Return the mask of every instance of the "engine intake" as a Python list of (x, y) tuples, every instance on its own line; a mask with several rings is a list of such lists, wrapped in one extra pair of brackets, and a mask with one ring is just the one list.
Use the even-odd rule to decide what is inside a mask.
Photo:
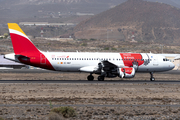
[(135, 69), (132, 67), (128, 68), (118, 68), (118, 73), (120, 78), (133, 78), (135, 75)]

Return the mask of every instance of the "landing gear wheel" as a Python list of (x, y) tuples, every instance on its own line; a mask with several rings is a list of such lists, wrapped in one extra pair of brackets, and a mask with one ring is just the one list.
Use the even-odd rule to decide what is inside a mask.
[(104, 76), (98, 76), (98, 81), (104, 81)]
[(94, 80), (94, 76), (90, 75), (87, 77), (88, 81), (93, 81)]
[(155, 81), (155, 78), (153, 77), (149, 79), (152, 81)]
[(150, 76), (150, 81), (155, 81), (155, 78), (153, 76), (153, 72), (150, 72), (151, 78)]

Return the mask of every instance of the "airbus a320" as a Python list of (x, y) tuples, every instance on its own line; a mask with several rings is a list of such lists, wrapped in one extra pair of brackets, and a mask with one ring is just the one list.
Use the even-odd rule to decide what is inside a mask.
[(33, 43), (16, 23), (8, 23), (9, 30), (14, 51), (14, 53), (8, 54), (5, 55), (5, 58), (14, 61), (28, 65), (50, 70), (68, 72), (85, 72), (91, 74), (86, 78), (90, 81), (94, 81), (94, 77), (93, 74), (98, 74), (98, 80), (100, 81), (104, 81), (105, 77), (110, 78), (118, 77), (123, 78), (133, 78), (137, 72), (151, 73), (150, 74), (150, 80), (153, 81), (156, 79), (152, 76), (154, 72), (160, 72), (172, 70), (175, 67), (174, 64), (164, 57), (163, 56), (149, 53), (99, 53), (77, 52), (44, 52), (37, 49)]

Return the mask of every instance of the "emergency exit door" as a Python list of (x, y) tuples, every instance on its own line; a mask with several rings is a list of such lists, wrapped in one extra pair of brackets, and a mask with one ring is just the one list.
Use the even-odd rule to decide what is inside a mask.
[(46, 64), (46, 57), (42, 54), (40, 54), (40, 64)]

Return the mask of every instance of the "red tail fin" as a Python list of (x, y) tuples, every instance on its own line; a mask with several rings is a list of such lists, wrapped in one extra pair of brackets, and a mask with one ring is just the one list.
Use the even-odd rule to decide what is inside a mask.
[(9, 30), (13, 46), (14, 50), (14, 53), (17, 55), (27, 55), (27, 53), (31, 53), (38, 52), (39, 54), (39, 51), (34, 45), (32, 42), (26, 35), (19, 26), (18, 24), (14, 23), (8, 23)]

